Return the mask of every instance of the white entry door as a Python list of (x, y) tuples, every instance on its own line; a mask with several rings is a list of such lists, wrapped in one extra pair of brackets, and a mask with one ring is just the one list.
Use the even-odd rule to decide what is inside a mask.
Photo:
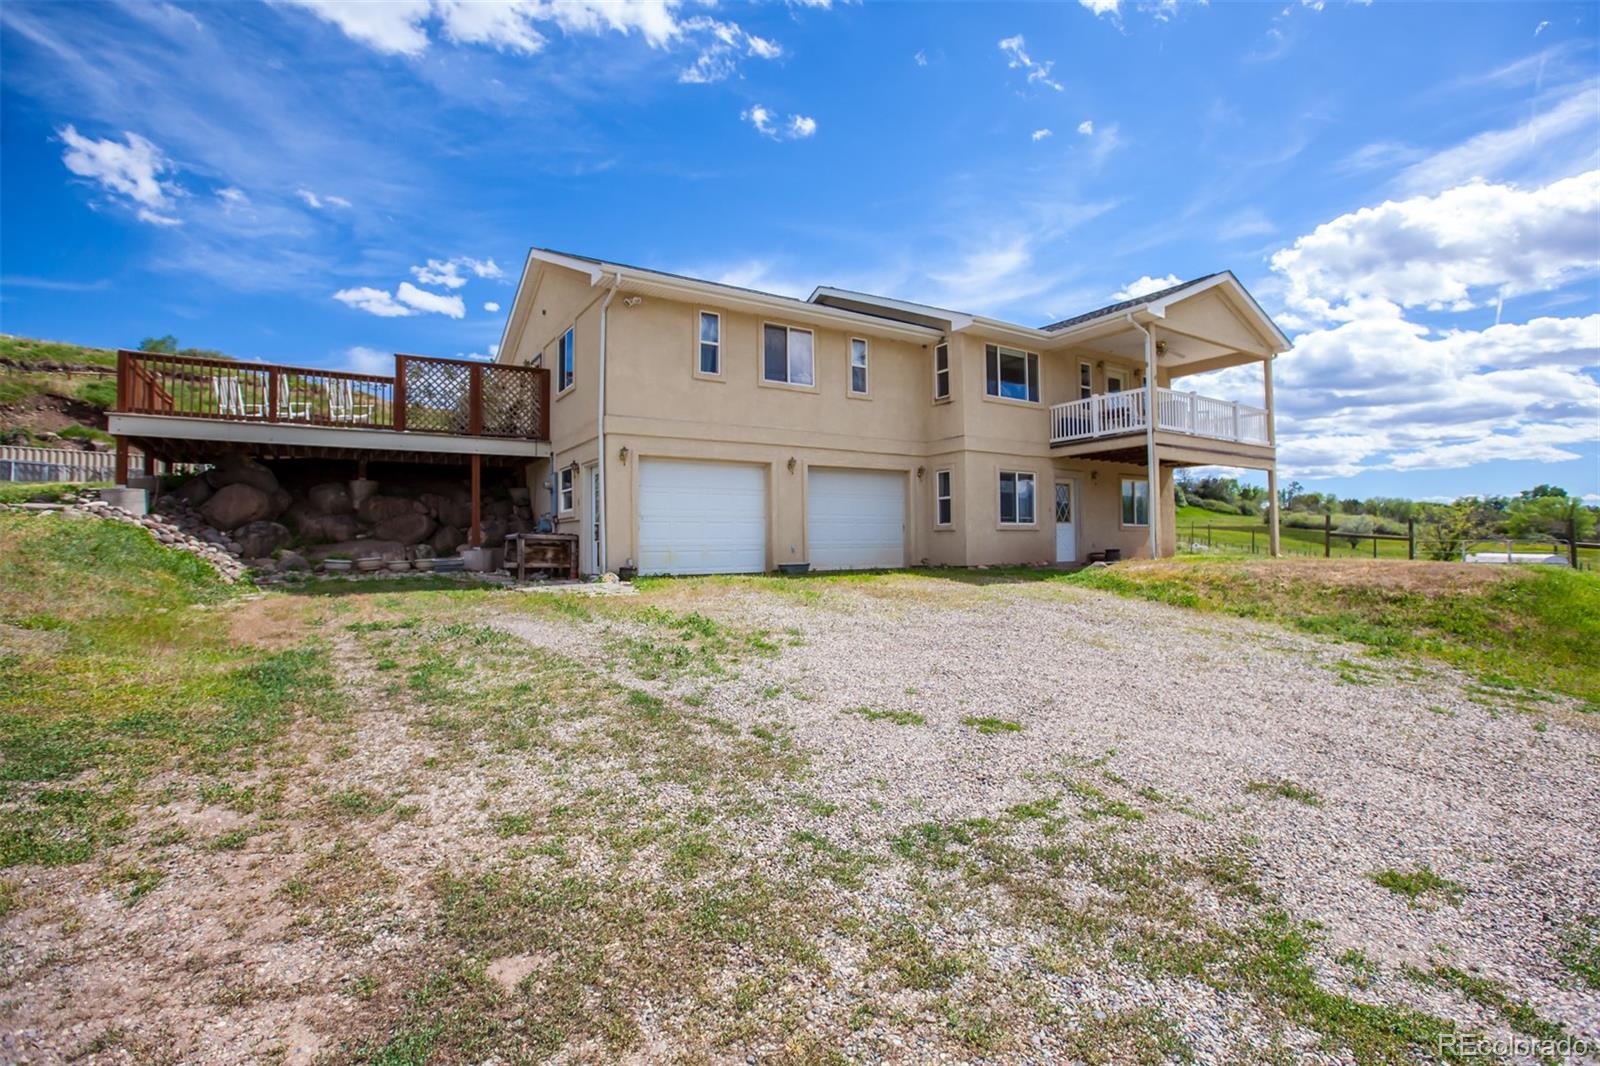
[(906, 474), (893, 471), (811, 468), (807, 476), (807, 542), (812, 570), (897, 568), (905, 565)]
[(1061, 562), (1077, 562), (1075, 527), (1073, 483), (1069, 482), (1056, 482), (1054, 504), (1056, 528), (1056, 561)]
[(601, 509), (602, 505), (599, 468), (597, 464), (588, 468), (589, 500), (588, 554), (589, 560), (588, 572), (592, 574), (600, 574), (600, 543)]
[(639, 569), (642, 574), (703, 574), (761, 572), (767, 568), (767, 468), (753, 464), (647, 459), (640, 462), (638, 508)]

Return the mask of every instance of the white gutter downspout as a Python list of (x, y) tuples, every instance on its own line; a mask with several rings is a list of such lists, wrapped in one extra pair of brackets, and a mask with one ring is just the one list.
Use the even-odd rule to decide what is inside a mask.
[(608, 309), (622, 281), (622, 275), (618, 270), (601, 304), (599, 334), (599, 358), (597, 380), (597, 441), (599, 486), (598, 497), (592, 504), (598, 511), (596, 556), (596, 562), (600, 575), (607, 573), (606, 546), (606, 521), (609, 508), (605, 505), (606, 495), (606, 455), (604, 421), (606, 412), (607, 353), (608, 349), (607, 329)]
[(1159, 414), (1159, 401), (1156, 372), (1156, 349), (1154, 337), (1150, 330), (1136, 321), (1133, 312), (1128, 312), (1126, 318), (1129, 324), (1144, 335), (1146, 372), (1145, 399), (1146, 411), (1148, 510), (1150, 555), (1153, 560), (1159, 558), (1159, 532), (1160, 510), (1158, 503), (1159, 469), (1157, 462), (1156, 430)]

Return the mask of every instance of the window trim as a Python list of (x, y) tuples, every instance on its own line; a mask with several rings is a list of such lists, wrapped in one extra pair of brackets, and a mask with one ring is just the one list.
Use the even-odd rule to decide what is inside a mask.
[(557, 339), (557, 365), (556, 369), (558, 397), (568, 394), (576, 387), (575, 324), (567, 327)]
[[(693, 320), (692, 371), (694, 376), (706, 380), (725, 381), (725, 362), (722, 357), (724, 345), (724, 340), (722, 316), (720, 312), (697, 308)], [(709, 315), (717, 320), (717, 341), (713, 343), (716, 350), (716, 371), (712, 372), (704, 370), (702, 360), (702, 346), (709, 343), (702, 339), (703, 318)]]
[[(1149, 490), (1150, 484), (1148, 478), (1130, 477), (1122, 477), (1119, 489), (1119, 529), (1149, 529)], [(1126, 522), (1127, 487), (1129, 484), (1143, 486), (1146, 500), (1145, 522)], [(1137, 505), (1138, 493), (1136, 490), (1133, 497), (1134, 503), (1134, 514), (1137, 519)]]
[[(817, 354), (816, 331), (808, 327), (792, 326), (782, 322), (763, 320), (758, 336), (758, 384), (767, 387), (809, 392), (817, 392)], [(784, 329), (786, 333), (786, 373), (792, 374), (792, 355), (789, 350), (789, 338), (796, 332), (808, 334), (812, 341), (812, 384), (797, 384), (787, 380), (773, 380), (767, 377), (765, 358), (766, 331), (769, 327)]]
[(557, 515), (570, 515), (575, 513), (576, 507), (575, 477), (572, 466), (568, 465), (559, 469), (557, 473), (557, 490), (558, 496)]
[[(1108, 370), (1105, 374), (1105, 392), (1108, 396), (1114, 391), (1119, 393), (1127, 390), (1127, 379), (1123, 370), (1112, 371)], [(1111, 389), (1110, 384), (1113, 379), (1117, 382), (1117, 387), (1115, 391)]]
[[(871, 366), (870, 341), (866, 338), (853, 336), (848, 338), (846, 375), (847, 395), (853, 398), (860, 399), (871, 398)], [(863, 356), (862, 368), (865, 387), (859, 391), (854, 388), (854, 372), (856, 368), (854, 360), (855, 347), (858, 342), (862, 346)]]
[[(1037, 407), (1042, 405), (1042, 370), (1038, 353), (996, 344), (985, 344), (984, 395), (986, 400)], [(1026, 398), (1008, 397), (1000, 394), (1001, 380), (999, 359), (1001, 355), (1021, 356), (1024, 361)], [(994, 380), (995, 391), (991, 393), (988, 366), (991, 350), (994, 354), (996, 374)]]
[[(953, 471), (949, 468), (934, 470), (934, 529), (939, 530), (953, 529)], [(945, 505), (944, 510), (948, 511), (948, 515), (941, 521), (941, 504)], [(942, 494), (940, 483), (941, 477), (944, 481)]]
[(1093, 366), (1090, 361), (1080, 359), (1078, 363), (1079, 381), (1079, 400), (1088, 399), (1094, 395), (1094, 379)]
[[(1038, 529), (1037, 473), (1033, 471), (1007, 470), (997, 470), (997, 526), (1002, 529)], [(1003, 509), (1003, 482), (1008, 475), (1014, 479), (1014, 500), (1016, 487), (1024, 477), (1033, 484), (1033, 490), (1030, 498), (1032, 514), (1029, 520), (1025, 522), (1020, 520), (1020, 513), (1010, 521), (1005, 520)]]
[[(947, 340), (935, 345), (933, 354), (932, 369), (933, 402), (938, 403), (950, 402), (952, 396), (952, 379), (949, 344)], [(945, 364), (943, 369), (939, 369), (939, 354), (943, 350)], [(943, 392), (940, 391), (941, 376), (943, 380)]]

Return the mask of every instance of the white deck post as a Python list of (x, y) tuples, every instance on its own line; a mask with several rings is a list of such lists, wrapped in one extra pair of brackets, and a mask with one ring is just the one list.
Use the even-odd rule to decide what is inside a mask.
[[(1146, 426), (1149, 540), (1151, 559), (1160, 558), (1159, 544), (1160, 512), (1159, 489), (1159, 471), (1156, 438), (1156, 419), (1150, 416), (1147, 408)], [(1146, 381), (1153, 384), (1156, 380), (1156, 344), (1152, 331), (1147, 327), (1143, 327), (1146, 369)], [(1146, 401), (1148, 405), (1150, 399), (1147, 393)]]

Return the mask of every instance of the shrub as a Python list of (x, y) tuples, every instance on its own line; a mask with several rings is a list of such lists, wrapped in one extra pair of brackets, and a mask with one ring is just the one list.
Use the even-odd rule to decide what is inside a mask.
[(1212, 512), (1233, 515), (1239, 515), (1244, 513), (1240, 506), (1220, 500), (1201, 497), (1190, 497), (1191, 504)]

